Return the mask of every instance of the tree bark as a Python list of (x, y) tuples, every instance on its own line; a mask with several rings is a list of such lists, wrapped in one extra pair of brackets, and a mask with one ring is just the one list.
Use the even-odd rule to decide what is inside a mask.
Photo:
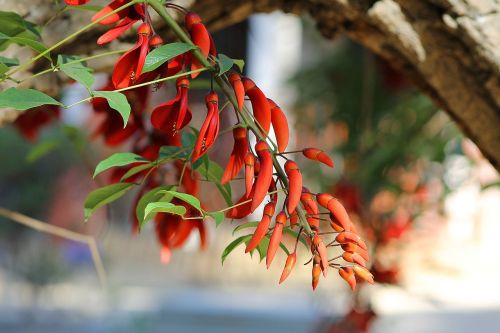
[[(279, 10), (300, 15), (308, 14), (314, 19), (321, 34), (330, 40), (339, 34), (344, 34), (373, 51), (407, 75), (411, 80), (455, 121), (467, 136), (473, 140), (496, 169), (500, 171), (500, 2), (496, 0), (260, 0), (253, 1), (240, 0), (196, 0), (192, 5), (193, 10), (199, 13), (209, 28), (215, 30), (240, 22), (253, 13)], [(88, 53), (95, 49), (95, 44), (81, 42), (94, 39), (101, 32), (91, 31), (77, 41), (68, 45), (65, 50), (77, 50)], [(19, 0), (0, 0), (3, 9), (19, 7)], [(82, 19), (77, 17), (64, 17), (70, 21)], [(45, 6), (53, 6), (47, 0)]]

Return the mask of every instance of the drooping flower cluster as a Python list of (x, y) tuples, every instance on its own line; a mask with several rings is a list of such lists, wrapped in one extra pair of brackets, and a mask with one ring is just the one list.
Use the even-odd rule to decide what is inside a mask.
[[(263, 91), (250, 79), (232, 71), (221, 74), (213, 39), (197, 14), (181, 10), (185, 14), (184, 29), (197, 49), (178, 55), (153, 70), (143, 71), (148, 53), (164, 44), (162, 38), (155, 34), (149, 19), (147, 3), (135, 4), (118, 11), (116, 9), (127, 4), (127, 0), (114, 0), (92, 18), (102, 24), (115, 24), (112, 28), (98, 39), (98, 44), (106, 43), (118, 37), (140, 20), (137, 43), (119, 58), (114, 68), (110, 84), (103, 90), (128, 89), (126, 94), (132, 108), (131, 117), (125, 128), (119, 127), (120, 119), (110, 108), (105, 100), (94, 99), (92, 103), (96, 113), (105, 113), (105, 118), (94, 134), (102, 136), (109, 146), (132, 141), (132, 151), (143, 159), (113, 170), (111, 182), (139, 183), (141, 187), (133, 208), (134, 230), (138, 230), (144, 213), (140, 211), (148, 200), (163, 203), (169, 211), (158, 210), (154, 216), (157, 236), (162, 246), (162, 260), (168, 262), (172, 250), (182, 246), (194, 229), (199, 231), (202, 249), (206, 244), (205, 215), (202, 205), (186, 199), (182, 194), (199, 197), (199, 183), (195, 169), (196, 162), (205, 156), (215, 144), (220, 133), (219, 104), (220, 95), (211, 89), (205, 97), (206, 113), (204, 120), (187, 152), (181, 134), (186, 131), (193, 115), (189, 105), (189, 82), (198, 76), (201, 70), (210, 70), (213, 81), (231, 88), (235, 96), (226, 96), (233, 104), (238, 121), (232, 128), (234, 144), (222, 177), (216, 182), (225, 186), (243, 173), (244, 191), (234, 205), (220, 211), (228, 219), (244, 219), (263, 205), (263, 214), (253, 233), (244, 237), (246, 245), (245, 252), (265, 252), (267, 268), (272, 264), (280, 247), (284, 248), (288, 255), (279, 283), (283, 282), (291, 273), (297, 261), (297, 245), (299, 241), (309, 244), (312, 267), (312, 288), (316, 289), (321, 275), (326, 276), (330, 268), (335, 268), (353, 290), (359, 280), (373, 283), (373, 278), (367, 268), (368, 250), (340, 201), (327, 193), (313, 193), (305, 186), (299, 165), (287, 156), (294, 152), (286, 152), (289, 140), (289, 127), (285, 114), (275, 102), (267, 98)], [(172, 76), (177, 76), (175, 97), (155, 107), (150, 115), (151, 126), (146, 125), (148, 88), (133, 86)], [(333, 167), (333, 162), (324, 151), (316, 148), (306, 148), (300, 151), (306, 158)], [(285, 230), (296, 233), (295, 247), (290, 253), (282, 243)], [(171, 164), (177, 185), (165, 184), (165, 170), (161, 166), (167, 163)], [(164, 155), (161, 151), (166, 146), (177, 148), (176, 153)], [(79, 5), (88, 1), (65, 1), (70, 5)], [(330, 257), (329, 250), (340, 249), (335, 257)], [(272, 127), (275, 134), (276, 143), (268, 135)], [(247, 97), (252, 108), (244, 107)], [(254, 147), (250, 143), (252, 138), (257, 139)], [(285, 162), (282, 169), (279, 158)], [(171, 8), (180, 9), (171, 4)], [(280, 210), (280, 199), (283, 204)], [(326, 241), (332, 235), (332, 240)]]

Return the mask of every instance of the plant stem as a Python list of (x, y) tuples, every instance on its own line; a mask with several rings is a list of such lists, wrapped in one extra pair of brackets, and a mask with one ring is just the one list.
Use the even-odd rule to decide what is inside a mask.
[(51, 234), (66, 239), (85, 244), (89, 247), (91, 254), (101, 286), (105, 289), (107, 285), (106, 273), (94, 238), (88, 235), (82, 234), (47, 223), (40, 221), (19, 213), (0, 207), (0, 215), (8, 219), (44, 233)]
[[(181, 73), (164, 78), (162, 78), (131, 86), (115, 90), (109, 91), (112, 92), (120, 92), (134, 89), (140, 87), (149, 85), (154, 84), (160, 82), (176, 79), (176, 78), (188, 75), (192, 73), (200, 72), (205, 71), (208, 69), (206, 68), (201, 68), (195, 70)], [(86, 98), (78, 101), (69, 105), (66, 105), (62, 107), (66, 109), (67, 109), (76, 105), (89, 101), (94, 97), (90, 96)]]
[(146, 0), (133, 0), (119, 7), (105, 15), (97, 20), (90, 23), (73, 33), (63, 39), (44, 51), (33, 57), (27, 62), (11, 71), (5, 74), (5, 77), (9, 77), (18, 72), (25, 69), (39, 59), (43, 57), (50, 52), (55, 49), (84, 32), (96, 25), (103, 20), (112, 15), (126, 8), (131, 6), (145, 1)]
[[(168, 13), (162, 3), (158, 0), (146, 0), (149, 4), (159, 15), (178, 37), (183, 42), (194, 46), (194, 44), (186, 33), (172, 17)], [(256, 136), (261, 140), (266, 141), (266, 137), (263, 136), (261, 131), (262, 127), (252, 119), (250, 112), (244, 107), (241, 113), (240, 113), (244, 121)], [(238, 110), (238, 105), (236, 99), (224, 81), (220, 76), (214, 76), (214, 80), (235, 108), (235, 110)], [(284, 186), (283, 190), (287, 193), (288, 183), (287, 176), (276, 158), (276, 147), (275, 143), (271, 141), (271, 143), (274, 147), (273, 156), (273, 164)], [(216, 72), (216, 68), (202, 55), (198, 48), (191, 51), (198, 61), (212, 72)], [(305, 210), (299, 205), (297, 209), (301, 225), (310, 236), (314, 234), (305, 217)]]

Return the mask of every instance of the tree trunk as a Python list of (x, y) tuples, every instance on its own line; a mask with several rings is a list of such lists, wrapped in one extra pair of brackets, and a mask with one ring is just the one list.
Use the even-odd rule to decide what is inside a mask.
[[(461, 127), (464, 133), (473, 140), (496, 169), (500, 171), (500, 3), (495, 0), (268, 0), (198, 0), (193, 3), (193, 10), (198, 12), (210, 29), (218, 29), (242, 21), (254, 12), (269, 12), (277, 9), (298, 14), (308, 14), (315, 20), (322, 35), (331, 39), (341, 32), (368, 48), (402, 71)], [(64, 48), (67, 52), (75, 49), (89, 53), (95, 46), (94, 42), (82, 43), (93, 40), (100, 32), (92, 31)], [(18, 0), (0, 0), (3, 10), (10, 7), (20, 13)], [(68, 21), (81, 20), (81, 14), (75, 17), (64, 17)], [(43, 6), (50, 7), (52, 2), (45, 1)]]

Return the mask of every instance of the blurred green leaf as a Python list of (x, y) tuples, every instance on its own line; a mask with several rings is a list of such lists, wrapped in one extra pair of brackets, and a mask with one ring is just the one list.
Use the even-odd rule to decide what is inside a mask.
[(84, 204), (84, 212), (85, 220), (87, 221), (96, 209), (97, 209), (116, 200), (124, 195), (128, 191), (131, 189), (134, 184), (130, 183), (118, 183), (99, 188), (91, 192), (87, 197)]

